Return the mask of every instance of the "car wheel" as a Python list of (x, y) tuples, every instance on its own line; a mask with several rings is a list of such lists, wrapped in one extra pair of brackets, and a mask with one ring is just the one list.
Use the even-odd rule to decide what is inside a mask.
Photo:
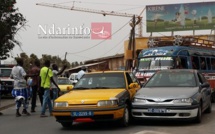
[(212, 111), (212, 102), (210, 100), (208, 108), (205, 110), (205, 113), (211, 113)]
[(212, 92), (211, 96), (212, 98), (211, 100), (214, 104), (215, 100), (215, 90), (214, 92)]
[(130, 115), (129, 110), (127, 104), (124, 109), (123, 117), (120, 121), (120, 125), (124, 127), (128, 126), (129, 124)]
[(194, 121), (196, 123), (201, 123), (202, 114), (202, 110), (201, 103), (198, 108), (198, 112), (196, 117)]
[(61, 122), (61, 125), (65, 128), (70, 128), (71, 127), (73, 123), (71, 122)]

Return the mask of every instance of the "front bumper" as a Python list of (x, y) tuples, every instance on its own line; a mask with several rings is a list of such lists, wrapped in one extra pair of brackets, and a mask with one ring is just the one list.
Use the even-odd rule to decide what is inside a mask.
[[(90, 121), (106, 121), (117, 120), (122, 118), (124, 114), (124, 106), (119, 106), (121, 107), (113, 108), (105, 109), (107, 108), (100, 109), (102, 108), (96, 109), (85, 109), (87, 108), (82, 109), (78, 108), (79, 109), (54, 109), (52, 113), (55, 117), (57, 122), (88, 122), (90, 118)], [(82, 111), (80, 112), (89, 111), (93, 111), (93, 116), (86, 116), (76, 117), (72, 116), (72, 112), (74, 111)]]
[[(195, 118), (197, 116), (198, 112), (198, 105), (193, 105), (191, 106), (133, 106), (132, 110), (131, 111), (133, 117), (136, 118), (140, 118), (157, 119), (184, 119)], [(155, 109), (157, 110), (156, 112), (152, 112), (151, 109)]]
[(1, 85), (1, 90), (0, 88), (1, 94), (11, 94), (11, 92), (13, 89), (13, 85)]

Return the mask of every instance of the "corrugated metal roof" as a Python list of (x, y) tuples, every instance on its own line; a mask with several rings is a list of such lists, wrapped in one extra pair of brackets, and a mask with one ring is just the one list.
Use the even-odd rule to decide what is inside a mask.
[(83, 66), (89, 67), (90, 66), (101, 64), (107, 62), (105, 61), (101, 61), (103, 62), (99, 62), (88, 64), (82, 65), (72, 68), (64, 70), (67, 71), (78, 69), (82, 67)]
[(124, 57), (124, 53), (122, 54), (118, 54), (111, 56), (104, 57), (90, 60), (85, 61), (85, 63), (92, 62), (96, 62), (97, 61), (98, 62), (102, 60), (105, 60), (113, 58)]

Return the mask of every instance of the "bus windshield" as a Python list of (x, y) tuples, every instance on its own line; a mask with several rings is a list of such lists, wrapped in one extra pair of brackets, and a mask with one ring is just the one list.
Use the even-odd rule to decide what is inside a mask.
[(150, 57), (146, 58), (141, 58), (139, 61), (138, 70), (156, 70), (165, 69), (169, 69), (173, 67), (173, 58), (171, 57)]

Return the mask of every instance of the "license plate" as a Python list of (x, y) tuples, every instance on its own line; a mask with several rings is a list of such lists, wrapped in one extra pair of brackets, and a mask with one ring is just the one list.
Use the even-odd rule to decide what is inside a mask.
[(75, 111), (71, 113), (71, 116), (76, 117), (80, 117), (89, 116), (93, 116), (94, 115), (92, 111)]
[(166, 113), (166, 109), (153, 108), (149, 108), (148, 111), (150, 113)]

